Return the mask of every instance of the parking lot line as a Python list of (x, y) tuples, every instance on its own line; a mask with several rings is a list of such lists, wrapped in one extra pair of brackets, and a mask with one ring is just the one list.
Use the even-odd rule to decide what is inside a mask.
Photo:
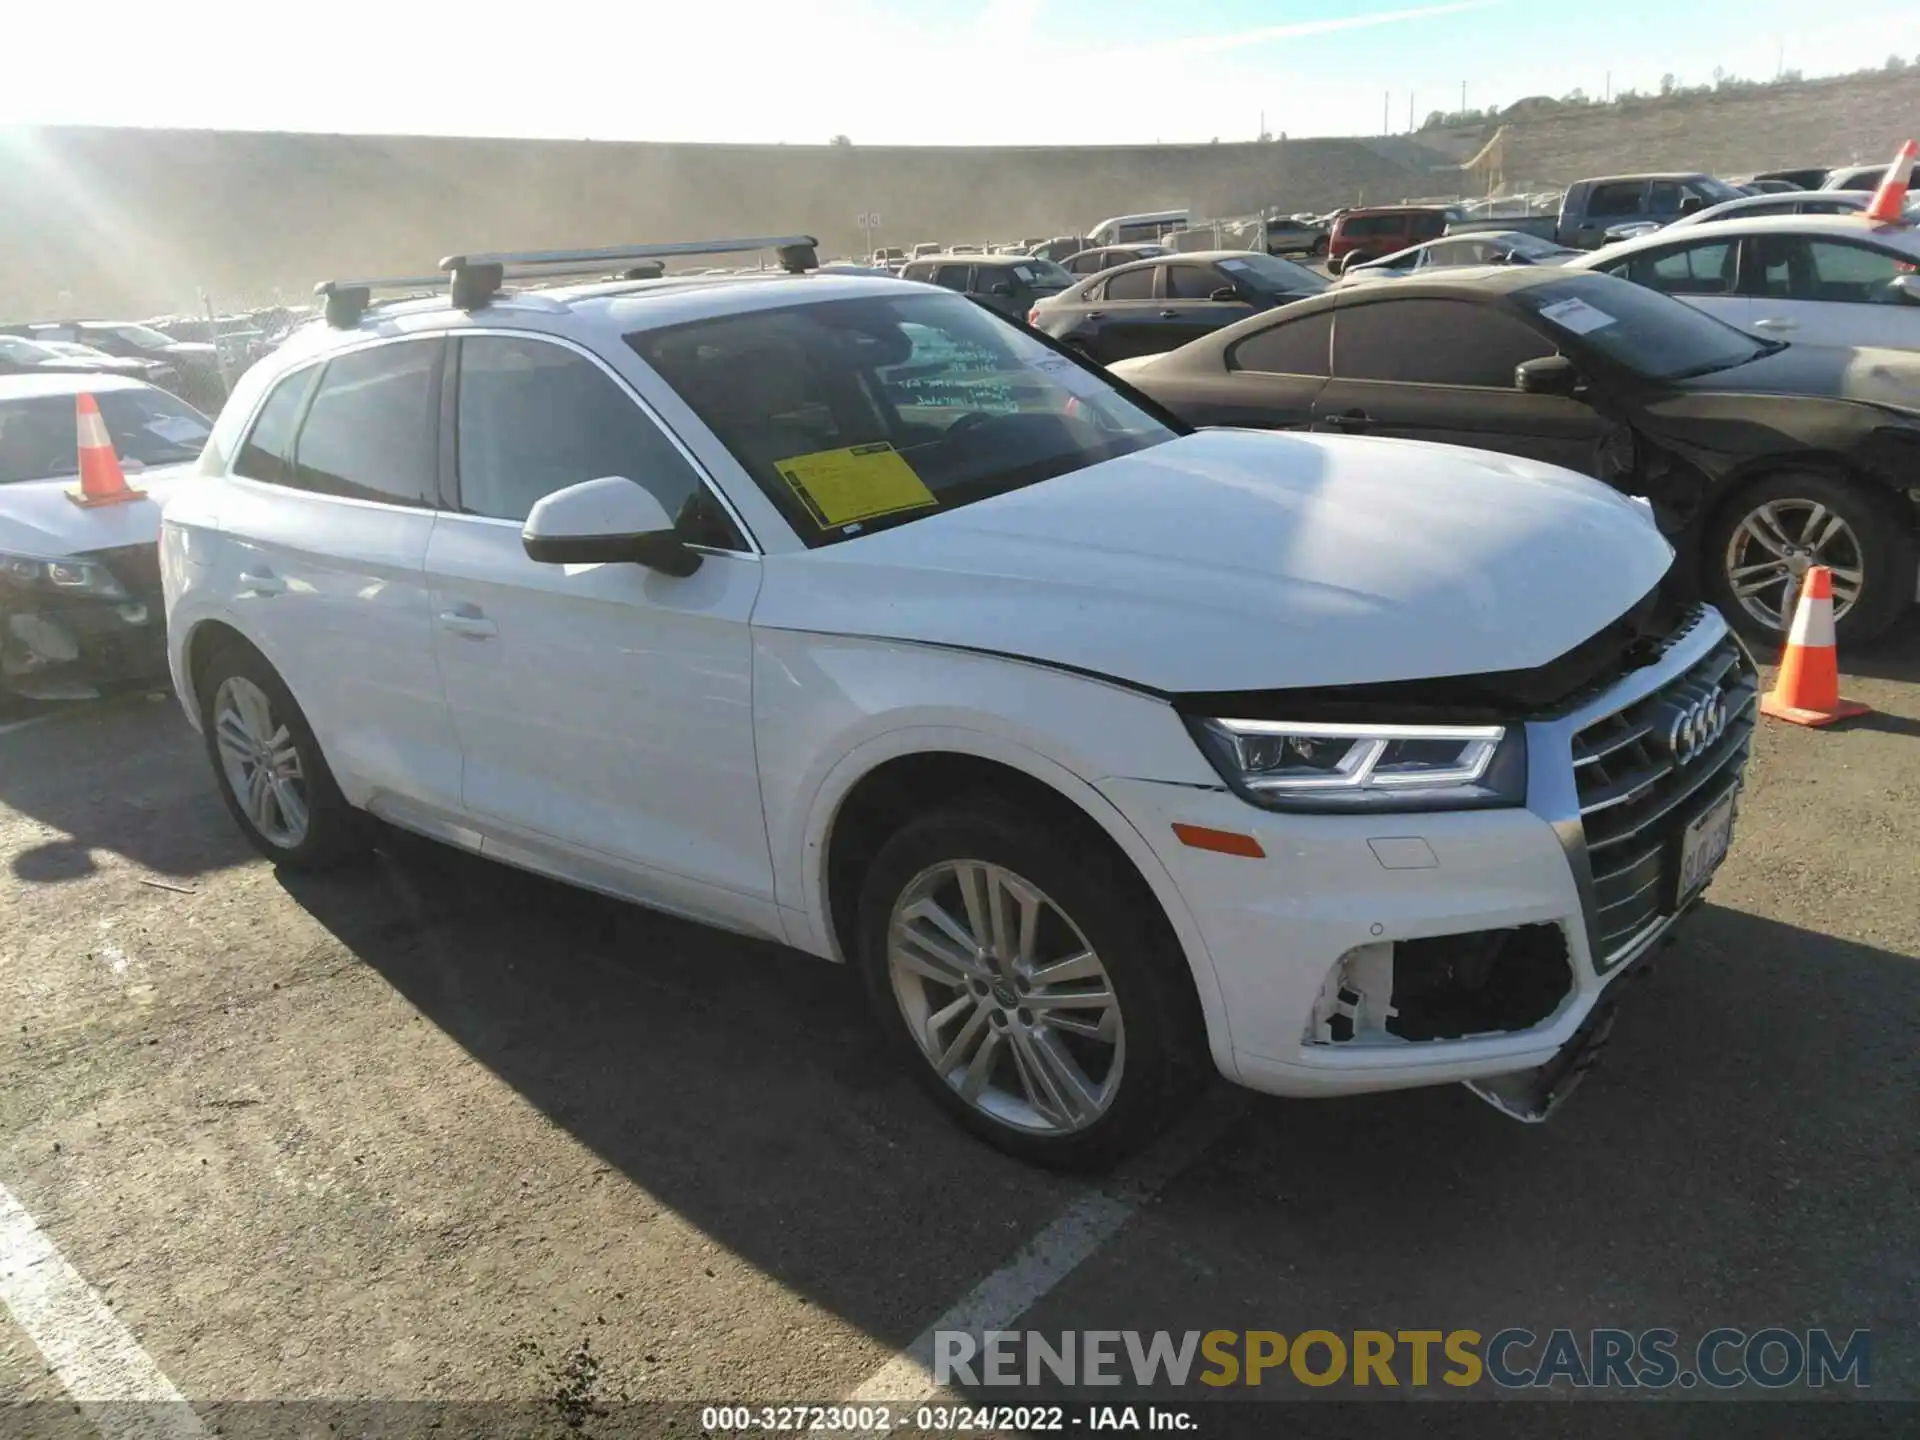
[(93, 1288), (75, 1270), (36, 1221), (6, 1188), (0, 1185), (0, 1301), (43, 1356), (59, 1382), (108, 1440), (201, 1440), (207, 1433), (193, 1409)]
[(937, 1332), (1005, 1329), (1102, 1247), (1162, 1188), (1203, 1153), (1245, 1112), (1245, 1093), (1215, 1091), (1187, 1124), (1096, 1189), (1080, 1197), (1000, 1267), (930, 1324), (907, 1347), (860, 1385), (848, 1398), (853, 1403), (914, 1403), (936, 1393), (931, 1361)]
[(22, 719), (0, 723), (0, 736), (35, 726), (52, 719), (57, 712), (30, 716)]

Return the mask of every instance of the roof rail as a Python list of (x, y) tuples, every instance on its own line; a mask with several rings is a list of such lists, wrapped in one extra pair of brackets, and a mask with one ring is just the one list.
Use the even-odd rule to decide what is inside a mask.
[(325, 300), (325, 318), (328, 325), (335, 328), (351, 328), (356, 326), (370, 305), (372, 292), (376, 290), (437, 290), (446, 282), (442, 274), (428, 276), (398, 277), (324, 281), (316, 285), (313, 293)]
[(798, 235), (615, 246), (589, 249), (461, 254), (443, 258), (440, 269), (450, 273), (453, 305), (464, 310), (482, 308), (501, 290), (511, 265), (516, 279), (535, 273), (558, 275), (570, 273), (601, 274), (617, 264), (623, 278), (652, 278), (656, 267), (627, 264), (638, 261), (660, 262), (682, 256), (775, 250), (782, 268), (797, 274), (817, 267), (817, 240), (813, 236)]

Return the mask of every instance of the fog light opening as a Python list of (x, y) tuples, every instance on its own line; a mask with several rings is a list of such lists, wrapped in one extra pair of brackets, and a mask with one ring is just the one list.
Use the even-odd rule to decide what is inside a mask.
[(1530, 1029), (1554, 1015), (1573, 987), (1564, 932), (1550, 924), (1358, 946), (1348, 951), (1330, 971), (1315, 1010), (1309, 1041), (1316, 1044), (1417, 1043), (1499, 1035)]

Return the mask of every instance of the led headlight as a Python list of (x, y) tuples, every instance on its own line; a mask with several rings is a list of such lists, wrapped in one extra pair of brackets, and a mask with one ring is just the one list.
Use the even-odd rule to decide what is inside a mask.
[(0, 585), (45, 592), (86, 595), (111, 599), (126, 598), (126, 592), (111, 572), (100, 563), (76, 558), (49, 558), (0, 553)]
[(1203, 718), (1188, 721), (1199, 743), (1230, 786), (1251, 802), (1274, 809), (1327, 810), (1426, 810), (1518, 805), (1524, 803), (1526, 763), (1523, 726), (1442, 726), (1259, 721)]

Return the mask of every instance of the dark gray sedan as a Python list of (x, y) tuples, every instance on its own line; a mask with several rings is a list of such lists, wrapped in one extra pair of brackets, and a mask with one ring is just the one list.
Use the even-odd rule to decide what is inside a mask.
[(1101, 363), (1165, 352), (1254, 315), (1326, 291), (1327, 279), (1293, 262), (1252, 252), (1217, 251), (1173, 254), (1123, 265), (1086, 280), (1033, 307), (1028, 323)]

